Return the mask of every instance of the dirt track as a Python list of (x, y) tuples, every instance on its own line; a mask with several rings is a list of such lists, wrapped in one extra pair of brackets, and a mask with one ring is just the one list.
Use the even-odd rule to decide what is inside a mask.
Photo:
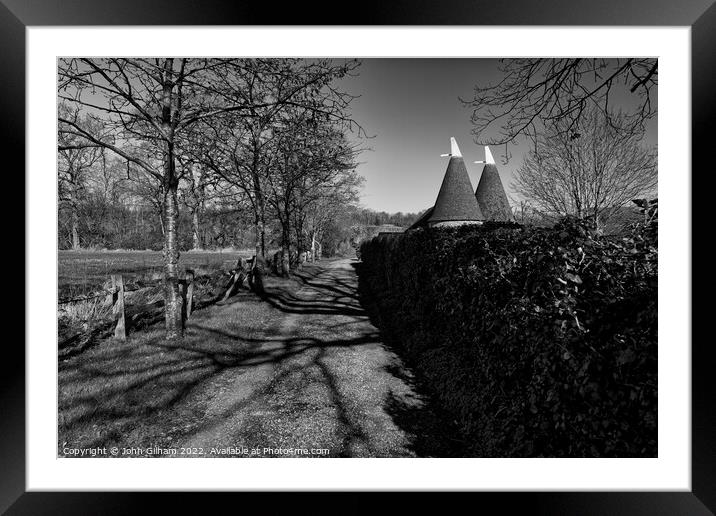
[(355, 260), (345, 259), (309, 267), (290, 288), (267, 288), (267, 296), (262, 300), (247, 292), (226, 304), (201, 310), (191, 319), (184, 344), (178, 348), (161, 344), (160, 330), (125, 344), (107, 343), (60, 366), (60, 456), (63, 446), (102, 446), (170, 448), (202, 456), (245, 456), (258, 448), (260, 456), (308, 455), (355, 457), (451, 456), (448, 440), (440, 436), (445, 426), (415, 391), (412, 375), (395, 354), (380, 342), (380, 335), (359, 303)]

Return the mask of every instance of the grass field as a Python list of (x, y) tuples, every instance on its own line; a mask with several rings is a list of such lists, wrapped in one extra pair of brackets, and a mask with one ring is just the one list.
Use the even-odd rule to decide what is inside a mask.
[[(161, 251), (95, 251), (82, 250), (78, 251), (58, 251), (58, 296), (62, 298), (81, 296), (99, 289), (111, 274), (122, 274), (126, 280), (140, 280), (148, 281), (160, 279), (163, 273), (163, 255)], [(216, 251), (182, 252), (179, 259), (179, 269), (189, 268), (201, 273), (221, 269), (233, 268), (239, 256), (249, 258), (252, 254), (252, 249), (233, 251)]]

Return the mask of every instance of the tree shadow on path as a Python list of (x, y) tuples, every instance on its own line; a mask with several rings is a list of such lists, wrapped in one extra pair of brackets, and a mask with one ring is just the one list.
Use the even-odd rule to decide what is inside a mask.
[(418, 457), (469, 457), (469, 449), (458, 428), (457, 423), (451, 415), (438, 404), (426, 381), (409, 368), (409, 359), (402, 351), (402, 344), (385, 330), (385, 318), (387, 314), (382, 314), (376, 300), (361, 278), (361, 262), (355, 261), (350, 265), (355, 269), (358, 280), (356, 288), (361, 306), (374, 327), (380, 331), (382, 343), (398, 357), (399, 361), (387, 367), (388, 372), (401, 380), (411, 387), (413, 396), (396, 396), (392, 394), (386, 399), (385, 409), (397, 425), (412, 437), (410, 447)]
[[(183, 342), (164, 341), (161, 328), (155, 327), (134, 335), (124, 343), (110, 339), (80, 355), (59, 362), (59, 450), (66, 444), (71, 447), (148, 446), (167, 446), (226, 425), (230, 418), (278, 388), (286, 388), (286, 378), (294, 376), (297, 395), (313, 383), (319, 383), (328, 403), (333, 407), (339, 443), (332, 456), (350, 456), (354, 448), (373, 456), (381, 454), (363, 428), (359, 413), (355, 413), (334, 367), (335, 353), (351, 349), (373, 349), (385, 345), (363, 305), (367, 301), (357, 293), (357, 281), (351, 269), (328, 269), (302, 274), (295, 279), (306, 289), (279, 283), (269, 285), (267, 296), (262, 299), (246, 291), (229, 303), (203, 310), (192, 317)], [(407, 448), (418, 456), (446, 457), (461, 456), (448, 419), (429, 402), (429, 398), (411, 372), (396, 358), (384, 370), (408, 386), (400, 392), (387, 392), (382, 408), (408, 437)], [(208, 400), (260, 369), (269, 367), (267, 380), (252, 385), (247, 394), (218, 413), (207, 413)], [(322, 332), (306, 335), (300, 331), (302, 316), (322, 325)], [(298, 329), (285, 329), (284, 324), (287, 316), (299, 318)], [(257, 419), (255, 423), (257, 435), (267, 431)]]

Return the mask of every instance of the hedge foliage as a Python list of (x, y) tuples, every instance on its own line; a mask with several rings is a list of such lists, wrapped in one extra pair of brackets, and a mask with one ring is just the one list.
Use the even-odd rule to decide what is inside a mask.
[(444, 407), (457, 419), (474, 456), (636, 457), (657, 456), (657, 226), (634, 226), (626, 237), (600, 237), (581, 223), (567, 220), (552, 228), (530, 228), (510, 224), (416, 230), (397, 237), (378, 237), (364, 243), (361, 248), (360, 286), (370, 292), (378, 308), (380, 326), (387, 338), (428, 383)]

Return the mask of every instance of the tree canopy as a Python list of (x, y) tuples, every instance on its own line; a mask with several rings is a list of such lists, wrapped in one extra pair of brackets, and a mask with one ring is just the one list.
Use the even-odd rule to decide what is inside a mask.
[[(536, 139), (545, 129), (556, 127), (568, 133), (575, 130), (589, 108), (599, 109), (611, 124), (616, 112), (620, 113), (618, 123), (613, 124), (614, 129), (623, 132), (642, 132), (645, 123), (657, 113), (656, 92), (658, 72), (658, 60), (653, 58), (567, 58), (555, 59), (533, 58), (502, 59), (499, 68), (501, 78), (496, 84), (475, 86), (473, 97), (461, 100), (464, 106), (472, 111), (473, 134), (478, 143), (496, 145), (515, 143), (521, 137)], [(624, 108), (624, 102), (618, 102), (623, 108), (617, 112), (617, 98), (632, 105), (631, 109)]]

